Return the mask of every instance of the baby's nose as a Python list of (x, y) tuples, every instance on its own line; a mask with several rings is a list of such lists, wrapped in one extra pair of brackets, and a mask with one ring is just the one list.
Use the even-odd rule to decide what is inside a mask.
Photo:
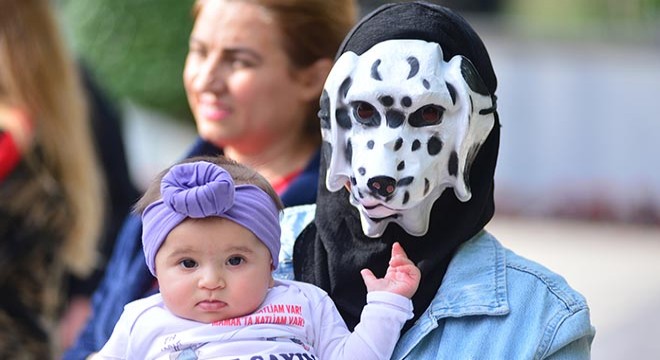
[(204, 272), (199, 281), (199, 287), (206, 289), (213, 289), (224, 288), (226, 284), (221, 272), (213, 270), (208, 270)]

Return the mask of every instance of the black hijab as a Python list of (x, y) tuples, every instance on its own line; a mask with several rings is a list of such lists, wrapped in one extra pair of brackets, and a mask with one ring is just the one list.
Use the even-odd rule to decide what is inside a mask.
[[(358, 212), (349, 202), (349, 194), (345, 189), (332, 193), (326, 189), (325, 180), (329, 158), (326, 152), (321, 160), (319, 188), (315, 219), (297, 239), (294, 250), (294, 264), (295, 278), (321, 287), (329, 293), (350, 329), (359, 322), (361, 312), (366, 302), (366, 289), (360, 274), (360, 269), (369, 268), (378, 276), (383, 276), (387, 268), (392, 244), (398, 241), (422, 271), (421, 284), (413, 299), (415, 317), (405, 325), (404, 331), (426, 310), (439, 288), (451, 259), (458, 246), (478, 233), (490, 220), (494, 214), (493, 180), (499, 145), (499, 119), (495, 112), (495, 125), (473, 162), (469, 175), (472, 198), (464, 203), (458, 200), (451, 189), (446, 189), (433, 205), (428, 232), (422, 236), (411, 236), (395, 223), (390, 223), (383, 235), (377, 238), (369, 238), (363, 233)], [(343, 42), (336, 57), (348, 51), (360, 55), (379, 42), (394, 39), (417, 39), (440, 44), (446, 61), (457, 55), (463, 55), (471, 61), (491, 94), (495, 93), (497, 82), (486, 48), (471, 26), (460, 16), (445, 7), (423, 2), (406, 2), (381, 6), (360, 21)]]

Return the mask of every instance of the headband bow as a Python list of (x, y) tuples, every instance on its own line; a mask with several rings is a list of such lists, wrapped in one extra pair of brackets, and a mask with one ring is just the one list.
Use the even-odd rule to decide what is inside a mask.
[(171, 230), (187, 218), (204, 218), (212, 216), (222, 217), (235, 222), (251, 231), (270, 251), (274, 269), (278, 264), (280, 241), (279, 212), (272, 197), (255, 185), (243, 185), (235, 186), (231, 175), (220, 166), (204, 161), (174, 165), (161, 180), (161, 199), (149, 205), (142, 214), (143, 229), (142, 238), (146, 263), (151, 273), (155, 276), (155, 255)]

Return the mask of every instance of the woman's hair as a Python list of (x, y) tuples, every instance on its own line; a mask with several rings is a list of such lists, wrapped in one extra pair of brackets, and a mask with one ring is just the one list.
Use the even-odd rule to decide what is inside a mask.
[[(283, 44), (281, 44), (293, 68), (305, 68), (314, 64), (317, 60), (326, 58), (333, 60), (339, 47), (351, 28), (356, 23), (358, 10), (355, 0), (222, 0), (229, 2), (245, 2), (260, 6), (271, 16), (277, 26), (281, 31)], [(319, 102), (317, 98), (310, 106), (310, 115), (313, 119), (308, 129), (309, 133), (320, 136), (320, 123), (316, 118), (319, 108)], [(206, 1), (217, 1), (215, 0), (196, 0), (193, 9), (193, 17), (196, 19)]]
[[(34, 217), (30, 209), (44, 197), (53, 195), (53, 188), (48, 182), (54, 183), (61, 193), (57, 195), (63, 199), (63, 205), (48, 210), (49, 225), (61, 231), (64, 236), (61, 257), (70, 270), (79, 275), (85, 275), (95, 266), (97, 241), (99, 237), (103, 211), (102, 182), (96, 158), (96, 150), (93, 145), (86, 104), (86, 100), (74, 61), (60, 36), (59, 27), (49, 0), (1, 0), (0, 9), (0, 104), (20, 109), (28, 114), (33, 130), (33, 145), (24, 156), (25, 163), (42, 178), (24, 183), (22, 187), (37, 187), (18, 194), (11, 194), (10, 204), (16, 209)], [(33, 218), (36, 223), (45, 222)]]
[(161, 182), (172, 166), (180, 164), (202, 161), (205, 161), (219, 166), (226, 170), (231, 176), (235, 185), (244, 185), (249, 184), (257, 186), (269, 195), (275, 203), (278, 210), (283, 210), (283, 205), (279, 197), (270, 184), (263, 176), (253, 169), (221, 155), (216, 156), (196, 156), (185, 159), (169, 167), (158, 174), (149, 185), (143, 196), (139, 199), (134, 208), (135, 213), (140, 214), (152, 203), (162, 198), (161, 193)]

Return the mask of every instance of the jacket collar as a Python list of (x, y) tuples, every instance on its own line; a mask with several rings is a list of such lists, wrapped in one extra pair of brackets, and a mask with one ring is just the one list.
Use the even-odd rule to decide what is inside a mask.
[(440, 320), (449, 317), (456, 318), (475, 315), (498, 316), (509, 314), (509, 305), (506, 282), (506, 265), (505, 250), (493, 236), (483, 230), (460, 246), (450, 263), (442, 283), (431, 304), (415, 324), (401, 337), (392, 359), (402, 359), (421, 339), (437, 327)]
[(445, 317), (459, 317), (473, 315), (488, 315), (492, 316), (508, 314), (509, 310), (506, 281), (506, 265), (505, 250), (493, 236), (484, 230), (483, 230), (461, 246), (450, 263), (440, 288), (431, 304), (423, 317), (427, 316), (435, 321)]

